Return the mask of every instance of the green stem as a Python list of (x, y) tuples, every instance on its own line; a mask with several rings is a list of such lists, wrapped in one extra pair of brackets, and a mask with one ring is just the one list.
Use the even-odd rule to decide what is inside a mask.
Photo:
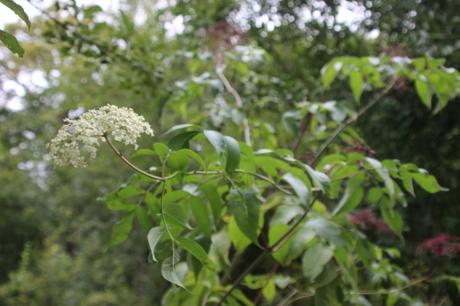
[(160, 177), (147, 172), (141, 169), (128, 160), (115, 146), (112, 142), (107, 135), (103, 136), (111, 148), (118, 157), (126, 164), (135, 171), (141, 174), (154, 180), (160, 181), (164, 181), (165, 179), (164, 177)]

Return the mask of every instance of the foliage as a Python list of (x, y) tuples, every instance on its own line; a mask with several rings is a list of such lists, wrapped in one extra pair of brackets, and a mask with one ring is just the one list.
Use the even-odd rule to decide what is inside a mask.
[[(442, 115), (459, 93), (459, 73), (454, 69), (445, 67), (443, 60), (427, 56), (411, 58), (404, 56), (342, 56), (341, 48), (356, 45), (349, 53), (360, 55), (355, 41), (367, 41), (363, 49), (372, 50), (373, 44), (358, 34), (345, 31), (344, 43), (338, 47), (336, 37), (314, 33), (308, 39), (332, 50), (311, 49), (298, 37), (287, 43), (285, 54), (280, 54), (280, 38), (294, 37), (303, 31), (290, 31), (293, 22), (268, 32), (252, 24), (246, 39), (236, 30), (229, 17), (239, 6), (234, 0), (211, 6), (200, 1), (180, 2), (170, 10), (164, 9), (141, 25), (134, 23), (135, 5), (113, 16), (113, 26), (97, 18), (102, 12), (97, 6), (79, 7), (72, 5), (48, 9), (52, 23), (33, 23), (61, 54), (49, 56), (42, 51), (50, 46), (38, 46), (27, 53), (30, 59), (20, 65), (44, 70), (50, 86), (41, 92), (30, 91), (24, 112), (5, 114), (5, 131), (22, 120), (37, 138), (25, 140), (21, 130), (10, 130), (3, 141), (7, 148), (24, 147), (23, 142), (35, 146), (32, 157), (23, 148), (15, 158), (48, 164), (45, 145), (54, 135), (62, 118), (110, 102), (121, 106), (128, 105), (143, 115), (153, 126), (157, 135), (152, 142), (144, 138), (142, 148), (133, 153), (106, 138), (115, 155), (101, 148), (97, 162), (84, 170), (48, 169), (42, 180), (30, 170), (26, 171), (32, 181), (26, 184), (42, 186), (30, 193), (41, 196), (38, 208), (32, 208), (33, 215), (43, 210), (51, 213), (40, 226), (49, 238), (25, 249), (18, 269), (0, 289), (0, 303), (22, 305), (61, 304), (84, 305), (152, 304), (161, 298), (164, 305), (284, 305), (289, 303), (323, 305), (364, 305), (430, 302), (424, 283), (452, 286), (459, 283), (455, 275), (426, 276), (405, 264), (403, 244), (410, 227), (404, 220), (404, 211), (413, 196), (446, 191), (434, 177), (408, 160), (398, 161), (398, 150), (388, 158), (382, 158), (365, 144), (366, 130), (350, 126), (373, 112), (371, 108), (389, 105), (404, 81), (422, 101), (411, 106), (414, 112), (423, 108)], [(161, 18), (171, 13), (187, 17), (185, 33), (167, 38)], [(373, 213), (369, 221), (377, 227), (387, 226), (382, 233), (370, 232), (355, 219), (361, 208)], [(314, 27), (323, 34), (335, 25), (313, 23)], [(116, 155), (137, 173), (128, 177), (127, 169), (119, 166)], [(160, 276), (172, 284), (163, 296), (161, 281), (152, 275)], [(54, 290), (37, 292), (42, 283), (52, 284)], [(17, 200), (25, 207), (30, 199), (21, 195)], [(289, 5), (281, 2), (278, 9), (290, 12)], [(326, 13), (334, 14), (335, 4), (324, 8)], [(228, 36), (237, 36), (239, 43), (235, 45)], [(100, 250), (110, 239), (111, 248)], [(340, 55), (327, 63), (334, 51)], [(261, 11), (271, 9), (262, 4)]]

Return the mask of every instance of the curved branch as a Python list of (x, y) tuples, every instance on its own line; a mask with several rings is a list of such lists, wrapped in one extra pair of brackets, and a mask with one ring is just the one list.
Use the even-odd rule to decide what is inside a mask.
[(141, 169), (135, 165), (130, 161), (122, 154), (120, 150), (119, 151), (112, 142), (107, 135), (103, 136), (111, 148), (118, 157), (133, 170), (141, 174), (154, 180), (160, 181), (164, 181), (166, 179), (163, 177), (157, 176), (147, 172)]
[[(239, 94), (234, 88), (226, 77), (224, 73), (224, 68), (221, 66), (216, 66), (215, 70), (218, 77), (219, 77), (223, 84), (226, 90), (234, 97), (236, 104), (239, 109), (243, 109), (243, 102), (240, 95)], [(243, 120), (244, 136), (245, 142), (247, 145), (251, 145), (251, 143), (250, 128), (248, 120), (245, 115)]]
[(315, 166), (318, 163), (320, 158), (325, 151), (328, 147), (338, 136), (342, 131), (356, 121), (371, 108), (379, 102), (381, 98), (387, 94), (393, 87), (396, 82), (396, 79), (393, 79), (387, 87), (381, 92), (374, 97), (372, 101), (371, 101), (362, 108), (353, 116), (336, 128), (329, 138), (323, 143), (315, 156), (311, 166)]

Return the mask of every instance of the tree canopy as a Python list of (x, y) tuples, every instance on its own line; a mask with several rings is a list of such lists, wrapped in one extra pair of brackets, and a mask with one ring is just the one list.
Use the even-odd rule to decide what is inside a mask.
[(120, 1), (110, 8), (68, 0), (55, 1), (48, 7), (34, 0), (23, 7), (12, 0), (0, 0), (0, 6), (18, 16), (17, 24), (5, 25), (0, 32), (1, 135), (0, 214), (0, 305), (163, 305), (167, 306), (232, 305), (458, 305), (460, 301), (460, 225), (458, 220), (460, 192), (460, 74), (458, 1), (338, 1), (261, 1), (237, 0)]

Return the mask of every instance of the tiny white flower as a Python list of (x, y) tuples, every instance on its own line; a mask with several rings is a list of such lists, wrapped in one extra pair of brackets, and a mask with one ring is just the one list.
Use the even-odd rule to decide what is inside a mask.
[(105, 142), (104, 134), (110, 137), (117, 141), (127, 145), (132, 145), (137, 148), (137, 140), (142, 134), (153, 135), (153, 131), (150, 126), (143, 117), (137, 114), (130, 108), (111, 105), (107, 105), (98, 109), (94, 109), (82, 114), (78, 119), (65, 119), (65, 123), (58, 132), (56, 137), (50, 142), (49, 147), (51, 157), (55, 164), (59, 166), (70, 165), (77, 167), (85, 167), (87, 164), (87, 159), (95, 159), (97, 150), (101, 142)]

